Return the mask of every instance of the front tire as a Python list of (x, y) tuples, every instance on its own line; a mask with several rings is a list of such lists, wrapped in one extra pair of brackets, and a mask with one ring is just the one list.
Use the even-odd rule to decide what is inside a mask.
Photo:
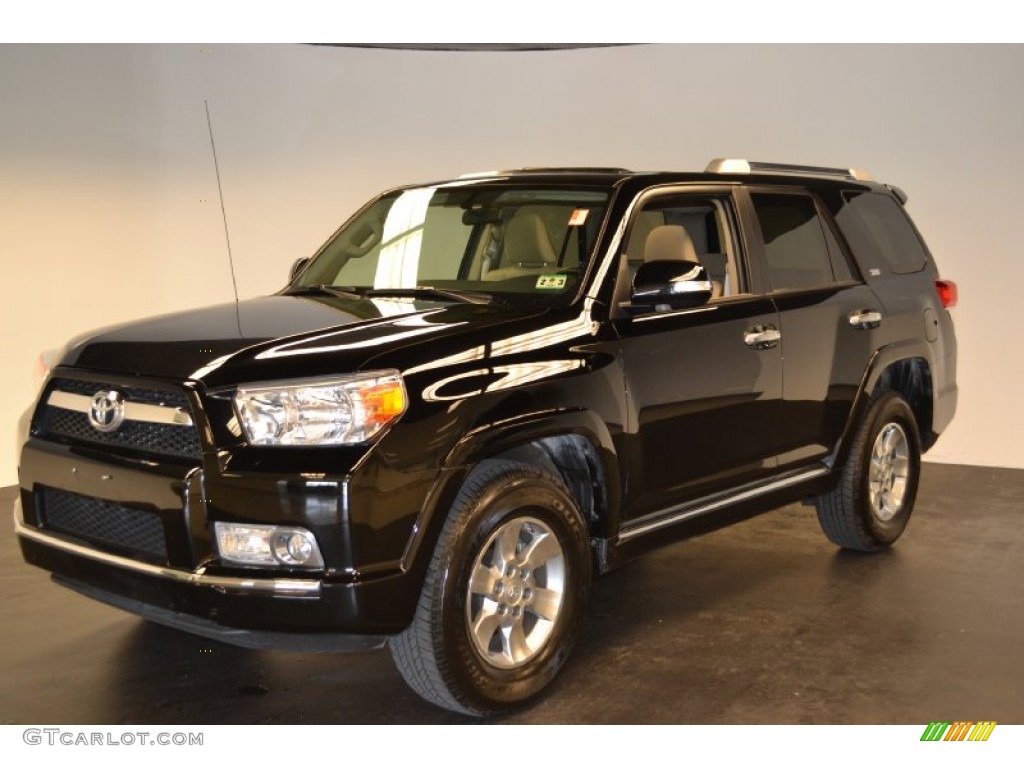
[(838, 484), (834, 490), (815, 499), (819, 522), (828, 539), (842, 548), (859, 551), (876, 551), (888, 547), (898, 539), (906, 527), (913, 509), (919, 481), (921, 452), (916, 419), (906, 401), (896, 392), (884, 391), (873, 398), (857, 432)]
[(580, 633), (592, 575), (587, 527), (575, 501), (560, 479), (540, 467), (506, 461), (485, 461), (473, 473), (462, 488), (441, 533), (411, 626), (389, 641), (395, 663), (408, 684), (425, 699), (446, 709), (477, 716), (493, 715), (513, 708), (538, 696), (562, 669)]

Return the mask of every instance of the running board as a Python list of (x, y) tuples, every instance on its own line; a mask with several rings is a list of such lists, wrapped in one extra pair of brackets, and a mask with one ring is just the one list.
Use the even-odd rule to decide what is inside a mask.
[(736, 504), (823, 476), (830, 471), (825, 467), (820, 467), (811, 470), (807, 470), (711, 500), (699, 500), (647, 515), (626, 526), (619, 532), (616, 542), (621, 543), (642, 535)]

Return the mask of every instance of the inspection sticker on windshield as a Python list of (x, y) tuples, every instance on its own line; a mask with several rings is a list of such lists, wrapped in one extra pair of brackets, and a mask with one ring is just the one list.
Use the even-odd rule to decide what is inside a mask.
[(565, 287), (567, 279), (567, 275), (563, 274), (553, 274), (549, 275), (542, 275), (538, 277), (535, 288), (539, 289), (561, 289)]
[(573, 227), (584, 225), (585, 222), (589, 213), (589, 209), (574, 209), (568, 220), (568, 226)]

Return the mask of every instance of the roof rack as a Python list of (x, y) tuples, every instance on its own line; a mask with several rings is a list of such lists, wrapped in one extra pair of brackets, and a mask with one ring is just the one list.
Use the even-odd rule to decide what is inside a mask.
[(619, 174), (632, 173), (628, 169), (613, 167), (524, 167), (520, 168), (460, 174), (459, 179), (480, 178), (492, 176), (499, 176), (521, 173), (586, 173)]
[(620, 167), (580, 166), (578, 167), (525, 167), (517, 169), (511, 172), (522, 172), (531, 173), (542, 172), (565, 173), (632, 173), (632, 171)]
[(838, 168), (798, 165), (757, 161), (750, 161), (739, 158), (716, 158), (711, 161), (705, 170), (706, 173), (724, 174), (738, 174), (767, 173), (824, 176), (831, 176), (860, 181), (874, 181), (873, 177), (864, 170), (853, 168)]

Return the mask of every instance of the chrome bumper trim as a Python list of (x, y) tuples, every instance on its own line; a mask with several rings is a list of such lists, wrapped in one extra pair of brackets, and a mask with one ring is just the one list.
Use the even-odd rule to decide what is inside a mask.
[[(192, 426), (193, 422), (190, 414), (182, 408), (127, 401), (124, 405), (124, 421), (134, 421), (182, 426)], [(88, 413), (92, 403), (92, 397), (58, 390), (53, 390), (46, 401), (48, 405), (80, 413)]]
[(228, 592), (273, 596), (306, 597), (319, 597), (321, 590), (321, 581), (309, 579), (274, 579), (258, 578), (250, 579), (209, 575), (205, 573), (205, 567), (192, 572), (145, 563), (62, 540), (25, 524), (20, 499), (16, 497), (14, 507), (14, 528), (17, 535), (65, 552), (109, 565), (149, 576), (199, 587), (206, 587)]

